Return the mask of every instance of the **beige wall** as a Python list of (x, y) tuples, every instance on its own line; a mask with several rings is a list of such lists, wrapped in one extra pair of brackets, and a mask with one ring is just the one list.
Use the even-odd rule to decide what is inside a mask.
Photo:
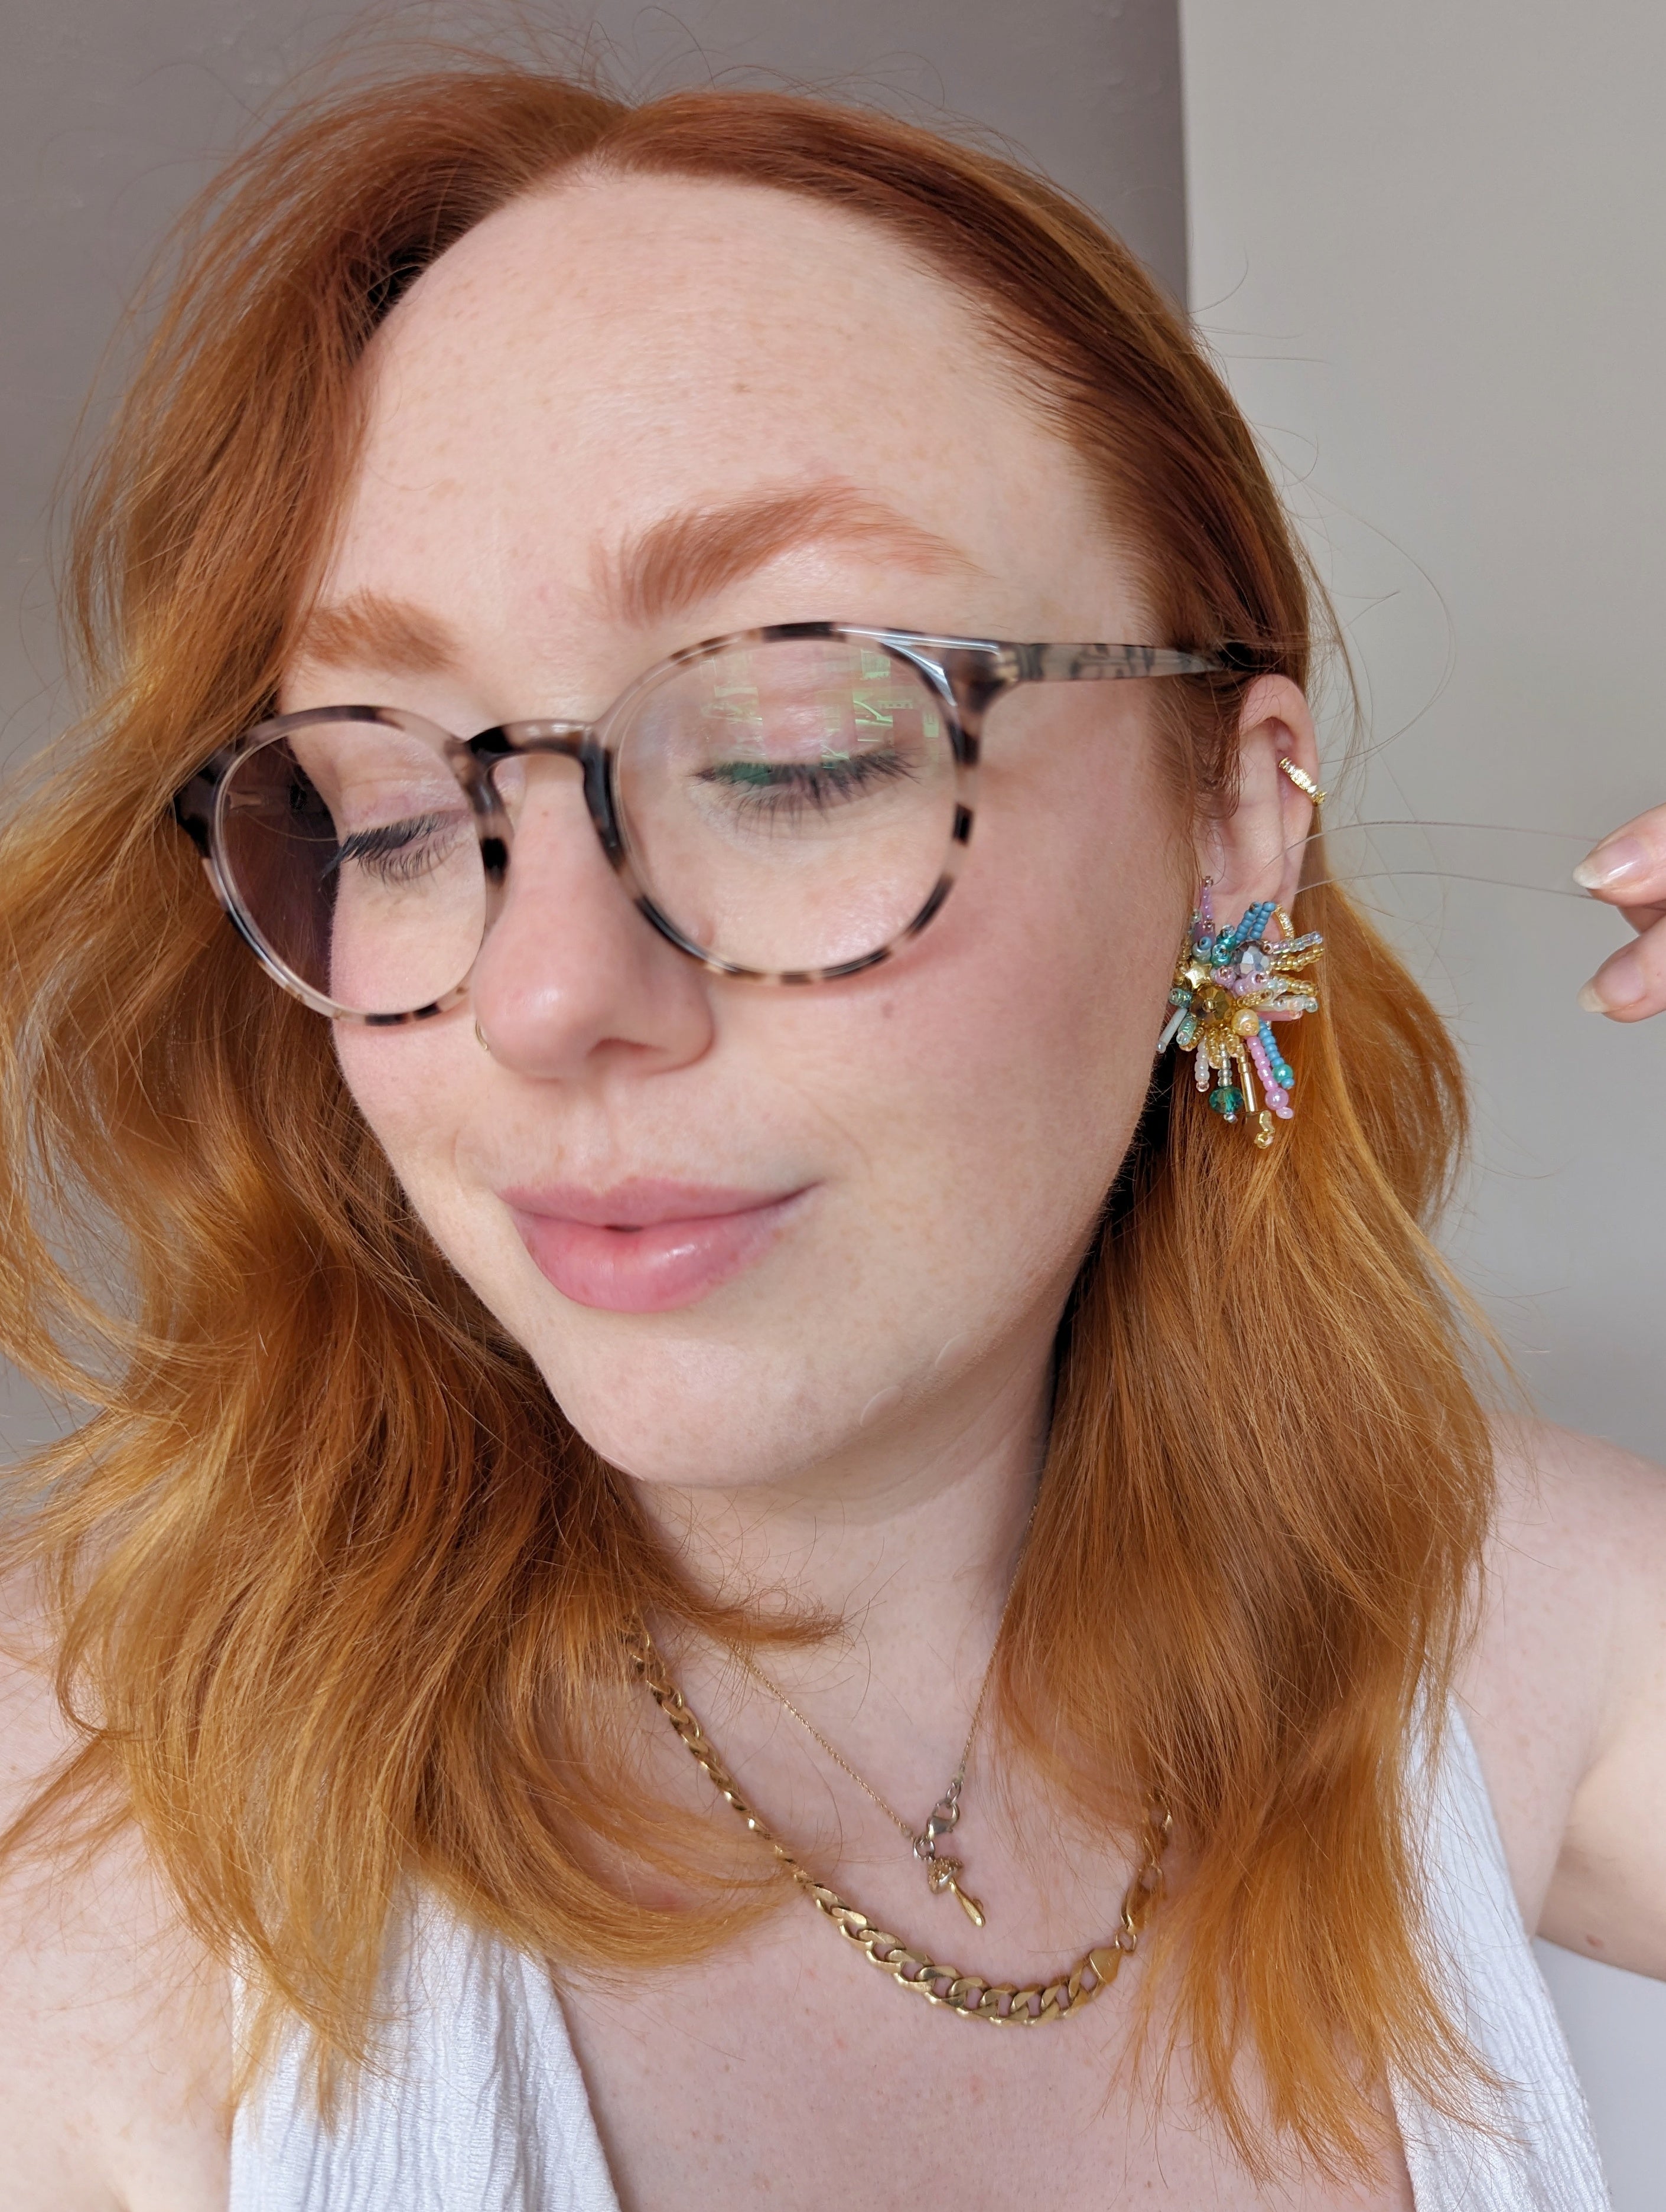
[[(1654, 0), (1397, 0), (1389, 7), (1313, 0), (1182, 0), (1193, 304), (1240, 398), (1284, 471), (1367, 678), (1371, 753), (1361, 811), (1596, 830), (1666, 795), (1661, 643), (1666, 612), (1666, 442), (1660, 428), (1666, 315), (1666, 14)], [(1453, 1238), (1550, 1415), (1666, 1459), (1666, 1026), (1625, 1032), (1578, 1010), (1573, 991), (1619, 934), (1604, 915), (1556, 900), (1453, 887), (1414, 939), (1422, 969), (1468, 1042), (1479, 1109), (1480, 1170)], [(1593, 2100), (1622, 2212), (1666, 2202), (1666, 1990), (1557, 1953), (1545, 1957)]]

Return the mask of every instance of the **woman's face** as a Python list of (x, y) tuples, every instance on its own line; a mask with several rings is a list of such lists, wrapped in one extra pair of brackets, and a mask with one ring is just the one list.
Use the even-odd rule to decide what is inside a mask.
[[(464, 1278), (532, 1355), (569, 1419), (605, 1457), (644, 1480), (701, 1486), (807, 1480), (975, 1424), (1000, 1394), (1042, 1387), (1060, 1309), (1142, 1105), (1189, 890), (1184, 837), (1162, 781), (1150, 685), (1072, 684), (1021, 690), (988, 718), (975, 831), (952, 897), (897, 961), (843, 981), (794, 990), (713, 976), (661, 940), (635, 908), (596, 843), (574, 769), (543, 774), (525, 803), (504, 908), (477, 961), (470, 1006), (425, 1025), (337, 1030), (345, 1079), (430, 1231)], [(678, 180), (595, 179), (528, 198), (480, 225), (426, 274), (380, 333), (369, 362), (369, 427), (308, 646), (285, 688), (285, 708), (356, 701), (412, 708), (462, 735), (517, 717), (590, 718), (666, 653), (731, 629), (814, 618), (1010, 640), (1146, 641), (1150, 626), (1079, 465), (1018, 395), (973, 308), (882, 236), (830, 210), (761, 190)]]

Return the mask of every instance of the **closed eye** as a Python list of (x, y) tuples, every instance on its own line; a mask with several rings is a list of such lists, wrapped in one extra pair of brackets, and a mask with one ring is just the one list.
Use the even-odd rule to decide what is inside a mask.
[(462, 826), (455, 815), (433, 813), (351, 833), (340, 842), (323, 872), (325, 876), (355, 864), (366, 873), (390, 884), (413, 882), (441, 865), (452, 849)]
[(734, 794), (737, 811), (788, 819), (809, 811), (825, 813), (858, 800), (887, 782), (915, 779), (916, 770), (903, 755), (892, 751), (867, 754), (826, 756), (814, 762), (776, 762), (744, 757), (713, 764), (699, 772), (698, 781)]

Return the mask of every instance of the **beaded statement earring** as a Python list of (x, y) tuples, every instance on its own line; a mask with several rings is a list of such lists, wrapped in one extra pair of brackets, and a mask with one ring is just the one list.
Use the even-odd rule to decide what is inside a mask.
[[(1255, 1127), (1256, 1145), (1266, 1148), (1273, 1142), (1275, 1119), (1290, 1120), (1294, 1076), (1278, 1043), (1273, 1024), (1316, 1012), (1319, 1001), (1305, 972), (1322, 956), (1323, 937), (1317, 932), (1298, 937), (1289, 916), (1272, 901), (1256, 904), (1233, 927), (1216, 932), (1210, 879), (1206, 879), (1179, 957), (1169, 1000), (1173, 1011), (1158, 1042), (1159, 1054), (1171, 1044), (1194, 1057), (1197, 1090), (1208, 1093), (1208, 1106), (1231, 1124), (1243, 1118)], [(1256, 1084), (1258, 1077), (1263, 1104), (1257, 1106)]]

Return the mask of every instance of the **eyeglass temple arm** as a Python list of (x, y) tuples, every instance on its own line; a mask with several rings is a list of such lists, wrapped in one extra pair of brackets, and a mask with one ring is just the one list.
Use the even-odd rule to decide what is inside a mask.
[(221, 764), (217, 757), (206, 763), (173, 793), (170, 808), (176, 823), (189, 837), (204, 860), (210, 854), (210, 826), (213, 813), (215, 792), (222, 775)]
[(1014, 664), (1010, 680), (1018, 683), (1059, 681), (1128, 680), (1236, 672), (1239, 665), (1238, 655), (1231, 647), (1218, 653), (1203, 653), (1140, 645), (1095, 643), (1037, 643), (1010, 646)]

